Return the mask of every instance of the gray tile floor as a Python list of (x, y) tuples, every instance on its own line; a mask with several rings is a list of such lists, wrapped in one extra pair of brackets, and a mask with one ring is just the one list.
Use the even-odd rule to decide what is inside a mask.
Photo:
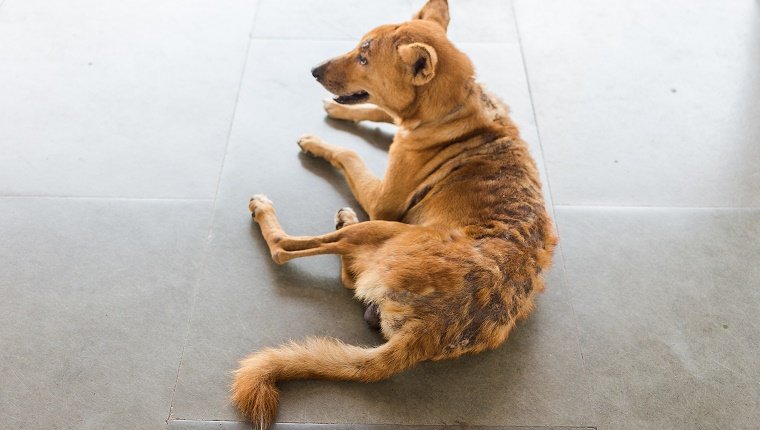
[[(222, 0), (105, 2), (101, 0), (0, 0), (0, 415), (0, 428), (169, 429), (248, 428), (227, 401), (227, 383), (238, 358), (257, 348), (309, 335), (331, 335), (351, 343), (374, 344), (381, 340), (363, 324), (360, 307), (338, 283), (338, 261), (327, 256), (273, 266), (246, 209), (248, 196), (265, 191), (276, 203), (284, 226), (294, 233), (313, 234), (329, 231), (336, 208), (356, 204), (339, 176), (321, 162), (299, 156), (294, 138), (306, 131), (359, 151), (380, 175), (393, 128), (372, 124), (352, 125), (325, 119), (319, 100), (328, 95), (309, 77), (309, 67), (349, 47), (373, 25), (407, 19), (422, 0)], [(562, 242), (536, 313), (499, 350), (450, 362), (426, 364), (379, 384), (296, 381), (283, 385), (278, 428), (340, 428), (435, 428), (468, 425), (484, 428), (715, 429), (759, 428), (760, 416), (760, 175), (760, 2), (756, 0), (583, 0), (452, 0), (451, 38), (473, 58), (482, 80), (508, 101), (540, 165)]]

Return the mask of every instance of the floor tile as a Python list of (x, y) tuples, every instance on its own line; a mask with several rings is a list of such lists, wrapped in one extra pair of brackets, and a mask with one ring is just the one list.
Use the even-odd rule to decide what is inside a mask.
[[(548, 291), (540, 298), (537, 311), (528, 322), (519, 326), (506, 345), (496, 351), (448, 362), (427, 363), (384, 382), (365, 384), (324, 381), (300, 381), (281, 384), (281, 403), (277, 422), (421, 424), (540, 425), (582, 425), (591, 422), (586, 379), (582, 366), (571, 309), (566, 302), (560, 275), (554, 273), (550, 276)], [(338, 260), (324, 257), (290, 263), (280, 268), (273, 264), (255, 226), (240, 212), (238, 222), (231, 219), (218, 224), (209, 257), (209, 269), (201, 285), (177, 388), (172, 418), (200, 420), (238, 420), (242, 419), (228, 402), (228, 385), (237, 361), (256, 349), (310, 336), (332, 336), (351, 344), (372, 345), (382, 341), (363, 323), (361, 306), (339, 284)], [(222, 209), (234, 214), (234, 206)]]
[(654, 1), (594, 0), (579, 2), (556, 0), (517, 0), (515, 7), (555, 203), (596, 205), (760, 207), (760, 144), (760, 11), (760, 2), (735, 0), (716, 2), (704, 0)]
[[(345, 425), (337, 424), (324, 424), (278, 423), (272, 426), (270, 430), (448, 430), (454, 428), (462, 428), (462, 425), (457, 424), (453, 426), (435, 425), (416, 426), (412, 425), (372, 425), (350, 424)], [(251, 428), (249, 423), (229, 421), (203, 421), (181, 420), (174, 420), (169, 422), (169, 430), (248, 430)], [(595, 429), (584, 427), (549, 427), (543, 426), (539, 427), (513, 426), (466, 426), (467, 430), (593, 430)]]
[[(382, 174), (391, 127), (369, 124), (351, 125), (325, 119), (319, 100), (327, 95), (309, 74), (310, 66), (350, 46), (350, 42), (254, 41), (222, 177), (207, 271), (203, 277), (177, 388), (172, 418), (180, 420), (240, 420), (227, 400), (230, 375), (238, 359), (259, 348), (310, 335), (333, 336), (352, 344), (376, 344), (382, 340), (364, 324), (360, 305), (339, 284), (339, 263), (332, 255), (294, 261), (280, 268), (272, 263), (258, 230), (247, 211), (248, 196), (265, 191), (274, 201), (284, 228), (294, 234), (316, 234), (331, 231), (335, 210), (346, 205), (356, 206), (341, 178), (323, 162), (298, 155), (295, 137), (304, 132), (316, 133), (328, 141), (358, 150), (376, 173)], [(527, 323), (520, 326), (506, 345), (497, 351), (450, 362), (425, 364), (385, 382), (370, 385), (320, 381), (302, 381), (283, 384), (279, 422), (343, 423), (525, 425), (587, 425), (591, 422), (585, 376), (583, 372), (572, 313), (565, 297), (560, 269), (550, 276), (548, 292), (541, 297), (538, 311)], [(484, 67), (501, 46), (493, 46), (494, 52), (482, 46), (473, 50)], [(501, 77), (496, 83), (508, 90), (518, 85), (502, 84), (514, 77)]]
[[(345, 40), (357, 43), (362, 35), (380, 25), (407, 21), (420, 9), (425, 2), (421, 0), (393, 0), (368, 2), (360, 0), (294, 0), (286, 2), (275, 0), (261, 0), (260, 10), (257, 15), (253, 34), (255, 38), (278, 39), (296, 39), (311, 40), (322, 39)], [(450, 2), (450, 15), (449, 36), (456, 42), (503, 42), (516, 39), (511, 8), (511, 1), (489, 0), (480, 0), (476, 2)]]
[(0, 237), (4, 238), (0, 252), (0, 346), (0, 421), (2, 428), (25, 429), (79, 429), (112, 428), (153, 429), (165, 426), (186, 328), (194, 282), (207, 233), (211, 207), (210, 202), (176, 202), (6, 198), (0, 200)]
[(34, 195), (212, 198), (224, 153), (255, 8), (255, 0), (220, 0), (109, 2), (86, 0), (59, 2), (44, 0), (8, 1), (0, 9), (0, 152), (0, 195)]
[(582, 350), (593, 388), (599, 429), (637, 429), (648, 428), (677, 429), (754, 428), (760, 420), (760, 362), (756, 359), (760, 345), (760, 319), (757, 310), (760, 305), (760, 245), (760, 210), (619, 209), (600, 209), (557, 207), (557, 213), (567, 278), (580, 331)]

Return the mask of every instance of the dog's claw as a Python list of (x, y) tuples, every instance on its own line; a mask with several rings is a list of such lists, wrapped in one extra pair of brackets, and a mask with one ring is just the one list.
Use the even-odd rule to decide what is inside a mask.
[(340, 105), (333, 100), (328, 98), (323, 99), (323, 107), (329, 118), (340, 119), (338, 116), (336, 111), (340, 109)]
[(273, 207), (273, 203), (266, 195), (262, 194), (256, 194), (250, 198), (249, 203), (249, 209), (251, 212), (253, 217), (255, 218), (257, 210), (262, 209), (266, 207)]
[(297, 143), (301, 150), (303, 152), (308, 155), (311, 155), (308, 151), (304, 146), (304, 142), (307, 137), (309, 137), (309, 135), (302, 135), (297, 139)]
[(340, 120), (346, 120), (356, 122), (358, 122), (358, 120), (350, 116), (350, 112), (347, 107), (338, 103), (331, 99), (328, 98), (323, 100), (323, 107), (328, 117), (333, 119)]
[(327, 98), (326, 98), (322, 100), (324, 109), (328, 114), (329, 115), (332, 108), (338, 104), (331, 99)]
[(321, 139), (313, 135), (305, 134), (300, 136), (297, 142), (303, 153), (316, 158), (321, 156), (313, 150), (323, 143)]
[(315, 154), (305, 148), (302, 142), (299, 140), (297, 143), (300, 148), (301, 152), (306, 155), (313, 158), (317, 158)]

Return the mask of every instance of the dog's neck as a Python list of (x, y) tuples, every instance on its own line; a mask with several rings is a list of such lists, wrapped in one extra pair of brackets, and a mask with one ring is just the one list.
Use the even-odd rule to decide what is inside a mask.
[[(492, 115), (485, 111), (482, 98), (483, 94), (481, 87), (471, 79), (464, 84), (448, 84), (448, 88), (455, 88), (455, 91), (437, 91), (433, 88), (427, 90), (421, 89), (416, 102), (399, 115), (401, 118), (399, 122), (400, 129), (398, 135), (405, 146), (412, 146), (416, 149), (432, 149), (479, 129), (501, 128), (502, 124), (494, 122)], [(432, 94), (445, 94), (447, 99), (436, 99)]]

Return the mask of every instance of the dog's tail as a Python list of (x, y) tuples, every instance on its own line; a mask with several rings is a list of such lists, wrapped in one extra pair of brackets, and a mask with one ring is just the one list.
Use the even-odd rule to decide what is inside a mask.
[(386, 343), (378, 347), (368, 348), (347, 345), (335, 339), (327, 338), (310, 338), (301, 343), (292, 342), (277, 348), (269, 348), (252, 354), (240, 362), (240, 368), (235, 372), (232, 387), (232, 400), (237, 406), (252, 422), (257, 429), (263, 430), (269, 427), (276, 414), (279, 396), (275, 383), (281, 380), (306, 379), (328, 379), (370, 382), (382, 380), (413, 366), (423, 358), (413, 355), (416, 348), (408, 348), (408, 339), (398, 333)]

